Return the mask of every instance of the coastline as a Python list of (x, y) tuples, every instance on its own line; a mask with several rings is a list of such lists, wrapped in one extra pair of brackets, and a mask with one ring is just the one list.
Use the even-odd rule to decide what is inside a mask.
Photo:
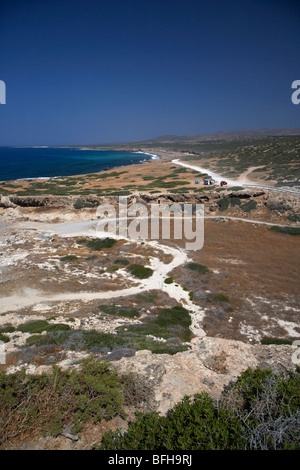
[(134, 149), (129, 149), (121, 148), (123, 149), (114, 148), (106, 149), (100, 148), (90, 149), (92, 148), (82, 147), (79, 148), (75, 147), (63, 147), (41, 146), (34, 146), (30, 147), (13, 147), (16, 148), (65, 148), (76, 149), (80, 151), (100, 151), (119, 152), (123, 151), (126, 152), (130, 152), (151, 157), (152, 158), (145, 158), (137, 162), (127, 163), (123, 165), (114, 165), (108, 168), (97, 171), (86, 173), (78, 173), (67, 175), (41, 176), (35, 177), (31, 177), (17, 178), (5, 180), (0, 180), (0, 184), (3, 183), (11, 183), (17, 181), (33, 181), (54, 179), (65, 178), (71, 178), (82, 177), (87, 176), (91, 174), (100, 174), (107, 171), (112, 171), (116, 169), (127, 167), (144, 163), (154, 160), (159, 160), (163, 157), (155, 153), (152, 153), (145, 151)]
[[(172, 162), (172, 158), (178, 157), (182, 156), (178, 153), (161, 151), (157, 148), (146, 149), (142, 148), (133, 150), (141, 155), (157, 157), (155, 158), (142, 158), (136, 162), (118, 166), (116, 165), (107, 169), (96, 172), (88, 173), (82, 173), (66, 176), (59, 176), (28, 178), (0, 181), (0, 194), (5, 195), (47, 195), (51, 194), (56, 195), (69, 195), (67, 194), (82, 195), (90, 194), (99, 195), (120, 191), (127, 194), (139, 191), (155, 190), (157, 188), (151, 187), (152, 179), (161, 182), (165, 179), (170, 179), (171, 174), (175, 168)], [(194, 176), (189, 172), (184, 178), (189, 186), (194, 182)], [(161, 190), (165, 189), (161, 185)]]

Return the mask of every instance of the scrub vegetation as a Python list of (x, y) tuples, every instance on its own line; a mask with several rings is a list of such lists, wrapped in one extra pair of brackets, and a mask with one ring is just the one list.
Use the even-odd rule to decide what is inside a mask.
[(261, 450), (299, 449), (300, 443), (299, 420), (299, 373), (292, 373), (276, 375), (269, 370), (249, 369), (238, 377), (237, 381), (225, 388), (219, 400), (215, 401), (205, 393), (197, 394), (192, 397), (186, 397), (164, 416), (160, 416), (156, 413), (137, 414), (136, 420), (130, 423), (126, 433), (114, 432), (106, 432), (99, 449), (107, 450)]

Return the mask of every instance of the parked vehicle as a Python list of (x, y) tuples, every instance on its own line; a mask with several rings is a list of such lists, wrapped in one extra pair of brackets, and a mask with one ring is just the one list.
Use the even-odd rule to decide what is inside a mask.
[(211, 185), (215, 183), (215, 182), (216, 181), (211, 178), (204, 178), (203, 182), (205, 186), (206, 185)]

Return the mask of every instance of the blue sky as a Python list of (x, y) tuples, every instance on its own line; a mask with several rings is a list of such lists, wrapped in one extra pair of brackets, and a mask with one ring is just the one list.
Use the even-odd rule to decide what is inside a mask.
[(150, 0), (1, 0), (0, 15), (0, 80), (5, 80), (7, 93), (5, 105), (0, 105), (0, 145), (49, 145), (110, 143), (144, 139), (166, 134), (196, 134), (239, 129), (284, 128), (300, 127), (300, 106), (291, 103), (292, 82), (300, 77), (300, 2), (269, 0), (252, 1)]

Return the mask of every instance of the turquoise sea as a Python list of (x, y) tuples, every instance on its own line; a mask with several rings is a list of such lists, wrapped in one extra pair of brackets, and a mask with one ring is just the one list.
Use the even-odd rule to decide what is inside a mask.
[(159, 158), (155, 155), (139, 152), (124, 151), (88, 150), (83, 150), (79, 148), (39, 147), (28, 148), (12, 147), (0, 147), (0, 181), (8, 180), (38, 178), (43, 178), (59, 176), (67, 176), (92, 173), (126, 165), (137, 163), (154, 158)]

